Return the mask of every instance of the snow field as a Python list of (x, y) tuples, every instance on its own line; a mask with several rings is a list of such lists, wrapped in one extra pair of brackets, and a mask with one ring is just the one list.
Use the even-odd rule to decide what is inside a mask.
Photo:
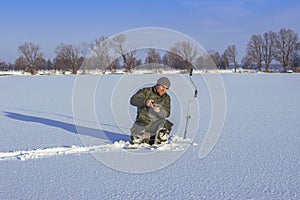
[[(118, 132), (110, 106), (103, 107), (101, 96), (99, 91), (96, 103), (97, 116), (107, 137), (99, 138), (95, 137), (96, 132), (83, 136), (96, 140), (106, 140), (107, 144), (84, 146), (80, 137), (76, 132), (72, 110), (72, 92), (75, 76), (0, 76), (0, 128), (0, 164), (1, 170), (0, 199), (147, 199), (151, 198), (178, 199), (299, 199), (300, 178), (299, 167), (300, 141), (299, 128), (300, 109), (299, 102), (300, 76), (296, 74), (224, 74), (222, 77), (226, 91), (227, 105), (226, 117), (222, 133), (213, 150), (204, 159), (199, 159), (198, 155), (202, 141), (208, 129), (211, 115), (209, 92), (201, 77), (206, 75), (193, 75), (199, 90), (199, 99), (200, 121), (197, 133), (191, 141), (181, 141), (182, 133), (174, 134), (174, 144), (184, 149), (173, 149), (167, 145), (159, 151), (160, 147), (153, 150), (145, 148), (132, 150), (132, 156), (160, 152), (167, 156), (176, 154), (180, 155), (177, 160), (155, 171), (144, 173), (129, 173), (114, 169), (100, 162), (95, 155), (86, 152), (92, 150), (97, 155), (122, 155), (126, 142), (119, 142), (127, 137), (125, 133), (112, 135)], [(123, 164), (131, 167), (138, 166), (133, 158)], [(114, 84), (115, 76), (107, 76), (102, 80)], [(129, 108), (129, 113), (134, 113), (134, 109)], [(122, 129), (126, 131), (129, 127), (125, 125)], [(172, 116), (172, 120), (176, 120), (178, 116)]]

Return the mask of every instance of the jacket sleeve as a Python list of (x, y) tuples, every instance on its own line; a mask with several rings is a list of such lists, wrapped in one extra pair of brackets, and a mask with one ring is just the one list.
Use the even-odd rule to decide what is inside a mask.
[(171, 100), (169, 96), (166, 96), (164, 100), (161, 105), (159, 105), (160, 109), (160, 113), (159, 111), (158, 115), (161, 119), (162, 118), (168, 118), (170, 115), (170, 106)]
[(146, 106), (146, 89), (140, 89), (139, 91), (132, 96), (130, 100), (130, 104), (134, 106), (141, 107), (139, 108)]

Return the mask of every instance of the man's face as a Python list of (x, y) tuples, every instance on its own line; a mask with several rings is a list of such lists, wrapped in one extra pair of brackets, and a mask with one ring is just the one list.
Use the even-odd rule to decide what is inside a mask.
[(163, 85), (156, 85), (156, 89), (159, 95), (160, 96), (161, 96), (167, 92), (169, 88)]

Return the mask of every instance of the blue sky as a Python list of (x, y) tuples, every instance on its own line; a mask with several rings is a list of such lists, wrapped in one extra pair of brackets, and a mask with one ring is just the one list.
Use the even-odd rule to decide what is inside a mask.
[(153, 0), (149, 1), (127, 0), (86, 0), (82, 1), (60, 0), (43, 1), (39, 0), (7, 0), (0, 2), (1, 35), (0, 40), (0, 60), (13, 63), (18, 56), (17, 47), (26, 42), (31, 42), (39, 45), (46, 58), (54, 59), (55, 55), (54, 50), (61, 43), (78, 45), (84, 42), (89, 42), (100, 36), (110, 36), (120, 32), (139, 27), (159, 27), (172, 29), (184, 33), (199, 42), (205, 49), (217, 51), (221, 54), (230, 44), (235, 44), (238, 51), (238, 56), (240, 60), (245, 54), (246, 45), (253, 34), (262, 34), (268, 30), (277, 31), (281, 28), (289, 28), (300, 34), (300, 1), (296, 0), (283, 1), (279, 0), (171, 0)]

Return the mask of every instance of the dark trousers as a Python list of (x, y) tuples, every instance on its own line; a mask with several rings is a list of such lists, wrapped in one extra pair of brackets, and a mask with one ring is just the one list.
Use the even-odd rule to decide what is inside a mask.
[(144, 124), (137, 122), (135, 122), (130, 130), (131, 132), (131, 136), (137, 136), (150, 135), (150, 137), (155, 137), (155, 136), (157, 132), (160, 128), (166, 128), (170, 133), (173, 125), (173, 123), (168, 120), (164, 119), (159, 119), (145, 126)]

